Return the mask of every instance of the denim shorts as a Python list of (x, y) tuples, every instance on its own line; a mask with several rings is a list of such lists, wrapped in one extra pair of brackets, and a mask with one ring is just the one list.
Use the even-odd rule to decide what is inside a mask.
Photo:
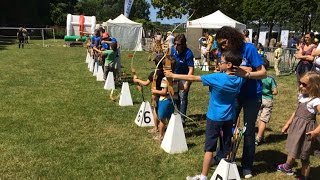
[(219, 148), (222, 150), (223, 148), (224, 154), (228, 151), (230, 150), (232, 134), (232, 126), (233, 122), (232, 120), (226, 121), (214, 121), (207, 118), (206, 124), (205, 139), (205, 144), (204, 151), (207, 152), (215, 152), (217, 148), (217, 143), (218, 139), (221, 139), (223, 141), (219, 144), (223, 146)]

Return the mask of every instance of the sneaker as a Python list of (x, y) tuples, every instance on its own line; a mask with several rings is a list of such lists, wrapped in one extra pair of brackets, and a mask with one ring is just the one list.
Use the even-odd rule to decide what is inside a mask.
[(252, 173), (251, 170), (245, 169), (243, 169), (243, 175), (245, 179), (248, 179), (252, 177)]
[(258, 146), (262, 144), (263, 142), (264, 144), (264, 138), (263, 137), (261, 138), (256, 137), (255, 141), (255, 145)]
[(200, 180), (201, 176), (202, 175), (196, 175), (194, 176), (188, 176), (187, 175), (186, 180)]
[(280, 171), (286, 173), (286, 174), (291, 176), (292, 175), (295, 173), (293, 172), (292, 168), (287, 168), (286, 165), (287, 167), (286, 163), (282, 163), (284, 164), (279, 164), (277, 167), (277, 171)]

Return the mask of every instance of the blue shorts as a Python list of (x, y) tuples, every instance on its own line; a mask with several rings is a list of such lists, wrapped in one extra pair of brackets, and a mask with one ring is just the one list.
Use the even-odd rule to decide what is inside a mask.
[(231, 143), (233, 122), (232, 120), (226, 121), (214, 121), (207, 118), (206, 124), (205, 139), (205, 144), (204, 151), (207, 152), (215, 152), (217, 148), (217, 142), (219, 138), (220, 140), (220, 150), (223, 150), (224, 155), (225, 154), (230, 150)]
[(172, 103), (171, 99), (168, 99), (164, 100), (159, 100), (158, 105), (158, 117), (160, 121), (167, 119), (170, 119), (171, 116), (174, 111), (174, 107)]

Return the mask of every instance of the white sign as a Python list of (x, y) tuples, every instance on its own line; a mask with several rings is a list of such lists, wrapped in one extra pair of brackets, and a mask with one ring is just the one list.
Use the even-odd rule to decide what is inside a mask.
[(281, 35), (280, 42), (281, 42), (283, 47), (287, 47), (288, 43), (289, 34), (289, 30), (283, 30), (281, 31)]
[(252, 41), (253, 29), (246, 29), (249, 31), (249, 35), (250, 43), (252, 43)]
[(266, 46), (265, 41), (266, 43), (266, 36), (267, 32), (261, 32), (260, 31), (259, 36), (258, 42), (262, 44), (264, 46)]

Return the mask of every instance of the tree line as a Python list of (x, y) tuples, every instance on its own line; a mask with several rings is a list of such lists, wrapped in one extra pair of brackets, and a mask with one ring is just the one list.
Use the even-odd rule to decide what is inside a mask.
[[(238, 21), (257, 29), (263, 25), (268, 26), (271, 30), (273, 26), (277, 25), (286, 29), (304, 32), (312, 30), (316, 31), (320, 31), (320, 0), (169, 0), (151, 0), (151, 4), (144, 0), (135, 0), (129, 18), (135, 21), (141, 22), (146, 26), (152, 26), (149, 17), (150, 12), (148, 7), (153, 6), (158, 9), (157, 18), (178, 18), (186, 14), (193, 14), (192, 19), (199, 18), (214, 12), (219, 9), (228, 16)], [(95, 15), (98, 22), (106, 21), (109, 19), (113, 19), (123, 12), (124, 0), (26, 0), (1, 0), (0, 5), (0, 26), (19, 26), (38, 27), (58, 25), (59, 26), (65, 26), (66, 22), (66, 17), (68, 13), (75, 14), (82, 14), (90, 16)]]

